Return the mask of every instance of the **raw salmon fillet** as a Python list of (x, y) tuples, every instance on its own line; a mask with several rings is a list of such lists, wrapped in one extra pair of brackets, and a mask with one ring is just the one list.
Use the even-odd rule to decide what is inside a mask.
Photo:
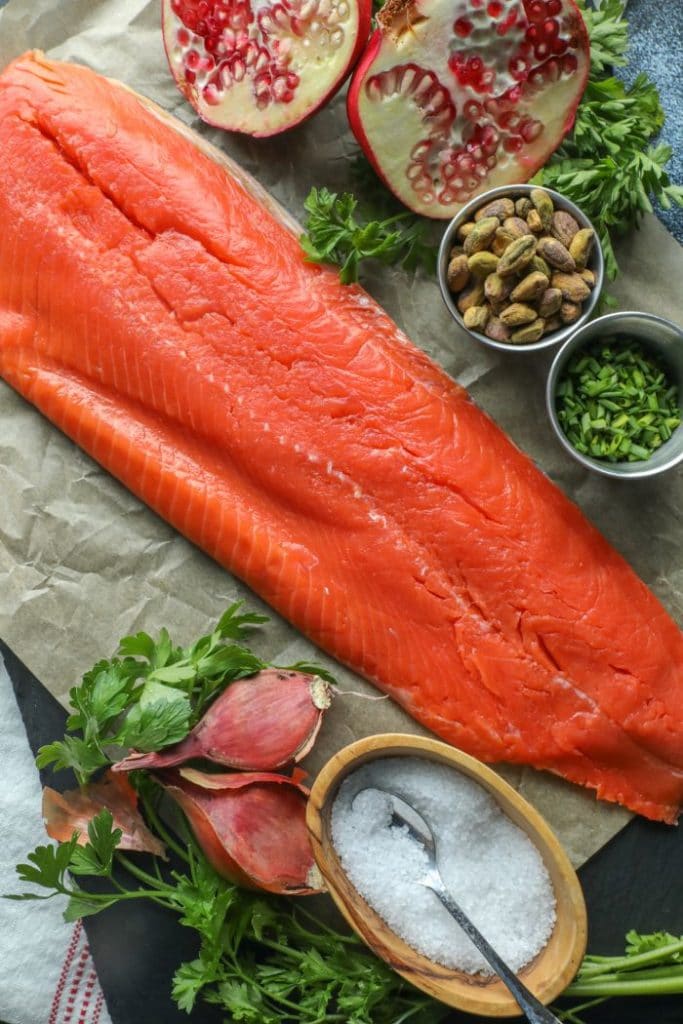
[(333, 271), (304, 263), (291, 221), (221, 157), (134, 93), (81, 67), (53, 62), (34, 52), (13, 63), (0, 78), (0, 375), (173, 526), (235, 573), (319, 646), (373, 681), (434, 732), (483, 760), (525, 763), (555, 772), (651, 818), (675, 821), (683, 796), (683, 641), (680, 631), (654, 596), (578, 510), (441, 370), (416, 349), (360, 287), (341, 287)]

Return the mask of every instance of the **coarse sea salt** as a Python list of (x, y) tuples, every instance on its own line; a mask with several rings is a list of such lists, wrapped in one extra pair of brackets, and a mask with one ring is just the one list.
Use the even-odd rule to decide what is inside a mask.
[(426, 852), (404, 827), (391, 826), (392, 805), (384, 790), (402, 797), (425, 819), (435, 837), (438, 866), (447, 887), (467, 915), (515, 972), (533, 959), (549, 940), (555, 921), (555, 900), (551, 881), (538, 850), (520, 828), (511, 821), (483, 787), (455, 769), (418, 757), (395, 757), (370, 761), (351, 774), (342, 784), (333, 805), (331, 819), (332, 840), (343, 868), (358, 891), (393, 931), (409, 945), (437, 963), (469, 973), (492, 974), (490, 967), (432, 892), (418, 883), (428, 861)]

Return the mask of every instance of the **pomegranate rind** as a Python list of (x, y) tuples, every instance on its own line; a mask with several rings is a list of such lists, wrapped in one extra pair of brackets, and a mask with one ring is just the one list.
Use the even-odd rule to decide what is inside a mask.
[[(572, 127), (590, 70), (590, 49), (586, 25), (573, 0), (388, 0), (378, 15), (378, 25), (352, 77), (346, 101), (351, 128), (378, 175), (399, 200), (416, 213), (436, 219), (450, 219), (472, 198), (494, 187), (527, 181), (546, 161)], [(498, 29), (508, 24), (514, 12), (517, 20), (501, 34)], [(468, 35), (459, 37), (455, 26)], [(494, 20), (488, 10), (498, 12)]]
[[(289, 129), (310, 117), (330, 100), (346, 80), (364, 49), (370, 31), (372, 0), (274, 0), (251, 8), (251, 0), (241, 0), (240, 7), (248, 9), (249, 23), (229, 37), (229, 46), (233, 46), (233, 36), (243, 33), (225, 58), (207, 51), (205, 37), (192, 31), (186, 45), (179, 44), (178, 31), (185, 27), (172, 8), (172, 0), (162, 0), (162, 30), (167, 59), (176, 84), (204, 122), (213, 126), (250, 135), (257, 138), (273, 136)], [(214, 67), (187, 74), (186, 60), (190, 49), (198, 54), (200, 61), (214, 60)], [(279, 24), (270, 20), (271, 32), (263, 32), (264, 19), (277, 10)], [(319, 27), (311, 33), (314, 22)], [(209, 0), (212, 8), (217, 0)]]

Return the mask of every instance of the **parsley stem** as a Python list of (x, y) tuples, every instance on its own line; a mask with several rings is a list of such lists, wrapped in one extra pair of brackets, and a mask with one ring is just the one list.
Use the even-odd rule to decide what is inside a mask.
[[(116, 857), (118, 861), (129, 873), (161, 895), (165, 893), (171, 894), (175, 888), (159, 880), (130, 861), (128, 857), (118, 851)], [(153, 894), (144, 894), (149, 895), (151, 899)]]
[(151, 825), (158, 835), (170, 849), (174, 851), (182, 860), (189, 864), (190, 860), (187, 849), (181, 846), (172, 836), (160, 819), (160, 818), (148, 797), (143, 795), (142, 800), (145, 814), (148, 818)]
[(622, 970), (632, 971), (666, 959), (675, 954), (683, 953), (683, 939), (640, 954), (623, 956), (619, 958), (611, 957), (600, 957), (600, 964), (589, 963), (581, 968), (580, 977), (577, 983), (581, 983), (585, 980), (591, 980), (597, 975), (604, 974), (607, 966), (610, 974)]

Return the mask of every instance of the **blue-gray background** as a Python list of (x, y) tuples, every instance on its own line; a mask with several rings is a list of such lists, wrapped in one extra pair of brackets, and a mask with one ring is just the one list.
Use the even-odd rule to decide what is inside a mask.
[[(628, 7), (628, 15), (631, 27), (631, 44), (629, 65), (617, 73), (629, 84), (640, 71), (646, 71), (659, 87), (667, 122), (660, 138), (671, 146), (674, 152), (669, 171), (672, 181), (683, 185), (683, 97), (681, 59), (683, 52), (683, 0), (631, 0)], [(658, 214), (678, 240), (683, 244), (683, 210), (676, 208), (668, 211), (657, 209)], [(12, 0), (0, 0), (1, 7)]]

